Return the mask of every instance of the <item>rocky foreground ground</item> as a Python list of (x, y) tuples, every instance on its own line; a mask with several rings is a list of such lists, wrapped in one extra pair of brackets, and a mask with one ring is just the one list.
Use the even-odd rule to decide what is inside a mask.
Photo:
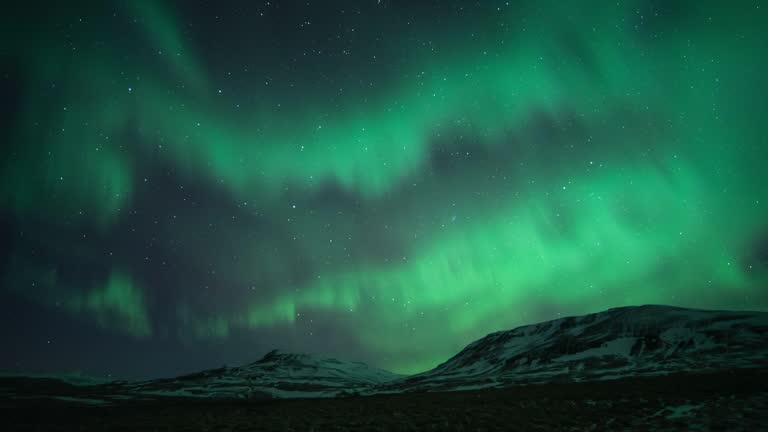
[(0, 426), (1, 430), (90, 431), (118, 430), (133, 431), (344, 431), (362, 430), (383, 431), (470, 431), (513, 430), (528, 431), (567, 430), (666, 430), (759, 431), (768, 427), (768, 369), (752, 369), (700, 374), (637, 378), (587, 383), (562, 383), (455, 392), (394, 394), (329, 399), (263, 400), (196, 400), (168, 398), (120, 403), (109, 406), (90, 406), (70, 401), (32, 398), (0, 401)]

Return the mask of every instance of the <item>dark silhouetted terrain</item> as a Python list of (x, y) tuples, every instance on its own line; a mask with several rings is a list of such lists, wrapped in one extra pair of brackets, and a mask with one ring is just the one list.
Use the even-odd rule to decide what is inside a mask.
[(753, 369), (701, 374), (626, 378), (608, 381), (517, 386), (505, 389), (488, 389), (453, 392), (411, 393), (342, 398), (257, 400), (236, 399), (162, 398), (145, 401), (126, 401), (108, 406), (92, 406), (48, 399), (2, 400), (0, 415), (3, 430), (88, 431), (118, 430), (131, 431), (346, 431), (361, 430), (384, 431), (475, 431), (508, 430), (531, 431), (566, 430), (657, 430), (760, 431), (768, 424), (768, 369)]

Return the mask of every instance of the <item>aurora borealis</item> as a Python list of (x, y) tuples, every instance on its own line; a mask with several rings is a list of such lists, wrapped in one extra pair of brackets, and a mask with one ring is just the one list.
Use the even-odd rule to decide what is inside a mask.
[(2, 238), (2, 370), (63, 371), (126, 377), (151, 377), (252, 361), (274, 348), (323, 353), (405, 373), (428, 370), (486, 333), (544, 320), (628, 305), (654, 303), (713, 309), (768, 310), (768, 217), (766, 99), (768, 8), (755, 1), (734, 2), (628, 1), (581, 4), (552, 1), (408, 1), (390, 0), (229, 2), (149, 1), (25, 2), (0, 16), (3, 157), (0, 161), (0, 234)]

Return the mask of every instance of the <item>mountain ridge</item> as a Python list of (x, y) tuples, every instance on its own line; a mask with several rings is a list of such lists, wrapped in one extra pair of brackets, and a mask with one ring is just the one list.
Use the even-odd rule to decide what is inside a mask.
[(623, 378), (751, 368), (768, 368), (768, 312), (703, 310), (661, 305), (621, 306), (586, 315), (570, 316), (493, 332), (468, 344), (456, 354), (432, 369), (415, 375), (400, 375), (359, 362), (342, 360), (327, 356), (273, 349), (256, 361), (239, 366), (210, 369), (175, 377), (141, 381), (123, 381), (85, 386), (101, 400), (159, 397), (268, 399), (273, 398), (319, 398), (390, 393), (448, 391), (507, 387), (516, 385), (609, 380)]
[(560, 381), (581, 381), (696, 371), (718, 370), (733, 367), (768, 367), (768, 352), (765, 347), (768, 337), (768, 313), (744, 311), (713, 311), (658, 305), (643, 305), (614, 308), (591, 314), (567, 317), (490, 333), (484, 337), (470, 343), (458, 353), (433, 369), (405, 378), (408, 390), (450, 390), (459, 388), (478, 388)]

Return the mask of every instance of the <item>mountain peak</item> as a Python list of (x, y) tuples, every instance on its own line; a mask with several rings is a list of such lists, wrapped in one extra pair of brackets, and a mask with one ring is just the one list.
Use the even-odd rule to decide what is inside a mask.
[(328, 361), (337, 361), (334, 359), (315, 354), (308, 353), (292, 352), (281, 349), (273, 349), (267, 353), (260, 359), (255, 362), (255, 364), (278, 363), (283, 363), (296, 364), (300, 363), (305, 364), (313, 364)]
[(291, 354), (281, 349), (273, 349), (264, 355), (258, 362), (274, 361), (279, 358), (287, 355)]
[(331, 397), (347, 392), (363, 392), (371, 390), (376, 386), (396, 379), (400, 376), (384, 370), (369, 367), (366, 363), (339, 360), (314, 354), (288, 352), (280, 349), (273, 349), (265, 354), (261, 359), (249, 364), (229, 368), (206, 371), (173, 379), (157, 380), (133, 384), (132, 388), (137, 391), (147, 393), (203, 397), (262, 397), (266, 395), (279, 398), (290, 397)]

